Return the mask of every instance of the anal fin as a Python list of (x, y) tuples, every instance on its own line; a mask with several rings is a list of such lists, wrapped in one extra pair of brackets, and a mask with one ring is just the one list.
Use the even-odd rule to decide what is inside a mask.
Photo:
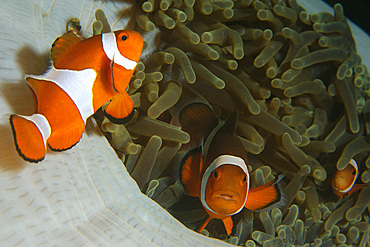
[(108, 103), (108, 104), (104, 110), (105, 114), (110, 121), (117, 124), (121, 124), (126, 122), (130, 120), (134, 112), (133, 111), (134, 104), (127, 92), (122, 92), (124, 93), (118, 94)]
[(281, 181), (284, 177), (284, 175), (280, 175), (279, 177), (272, 181), (263, 185), (250, 189), (248, 195), (247, 201), (245, 207), (250, 210), (255, 211), (261, 211), (268, 210), (275, 207), (281, 207), (286, 204), (285, 200), (285, 196), (283, 190), (284, 185), (282, 181)]
[(75, 121), (69, 125), (63, 128), (59, 128), (58, 130), (52, 132), (52, 133), (48, 140), (48, 144), (50, 148), (54, 151), (62, 151), (67, 150), (71, 148), (78, 143), (81, 138), (84, 131), (85, 125), (81, 118), (77, 120), (79, 121)]

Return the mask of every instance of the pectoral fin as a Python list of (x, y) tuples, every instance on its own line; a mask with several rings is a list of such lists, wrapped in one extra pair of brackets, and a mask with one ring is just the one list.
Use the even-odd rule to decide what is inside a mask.
[(352, 188), (348, 193), (348, 196), (352, 196), (350, 195), (353, 194), (353, 193), (366, 187), (370, 185), (367, 184), (354, 184)]
[(280, 175), (279, 177), (272, 181), (268, 183), (261, 186), (256, 187), (249, 190), (247, 201), (245, 207), (250, 210), (255, 211), (261, 211), (268, 210), (275, 207), (280, 207), (285, 206), (286, 202), (285, 196), (283, 190), (284, 185), (282, 181), (281, 181), (284, 177), (284, 175)]
[(201, 155), (201, 150), (202, 149), (198, 148), (190, 151), (189, 152), (184, 158), (180, 166), (180, 180), (184, 186), (185, 192), (189, 195), (195, 197), (199, 197), (200, 195), (201, 179), (201, 171), (203, 163)]
[(120, 94), (118, 94), (112, 99), (104, 110), (105, 113), (108, 119), (112, 122), (117, 124), (121, 124), (126, 122), (130, 120), (134, 113), (133, 109), (134, 105), (133, 101), (132, 100), (127, 93), (128, 92), (124, 92)]

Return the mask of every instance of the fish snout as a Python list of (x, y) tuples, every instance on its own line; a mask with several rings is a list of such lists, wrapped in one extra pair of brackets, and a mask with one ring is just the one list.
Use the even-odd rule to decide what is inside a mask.
[(242, 197), (236, 192), (235, 191), (222, 189), (223, 190), (217, 190), (212, 193), (210, 197), (207, 201), (208, 206), (213, 210), (219, 214), (226, 215), (231, 215), (237, 213), (240, 209), (240, 208), (244, 206), (244, 199), (242, 202)]
[(342, 192), (343, 191), (349, 188), (354, 181), (353, 181), (354, 179), (347, 176), (348, 177), (341, 175), (337, 175), (333, 180), (332, 185), (334, 189)]

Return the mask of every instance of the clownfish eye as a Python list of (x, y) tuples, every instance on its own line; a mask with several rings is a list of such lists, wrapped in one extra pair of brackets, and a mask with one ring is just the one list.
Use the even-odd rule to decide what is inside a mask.
[(243, 180), (244, 184), (247, 180), (247, 176), (244, 176)]
[(120, 38), (124, 41), (127, 40), (128, 37), (125, 35), (124, 35)]
[(215, 179), (218, 179), (219, 177), (219, 175), (217, 171), (214, 171), (213, 174)]
[(354, 168), (352, 171), (352, 175), (355, 175), (356, 174), (356, 170)]

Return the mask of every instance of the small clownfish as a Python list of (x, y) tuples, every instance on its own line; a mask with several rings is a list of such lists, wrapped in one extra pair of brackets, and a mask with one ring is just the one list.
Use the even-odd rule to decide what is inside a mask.
[(358, 166), (355, 160), (351, 158), (351, 160), (347, 166), (347, 167), (342, 170), (337, 170), (334, 175), (332, 179), (332, 183), (333, 193), (342, 198), (343, 200), (344, 195), (348, 194), (349, 197), (352, 193), (353, 193), (369, 185), (365, 184), (355, 184), (356, 181), (359, 175)]
[(283, 193), (283, 188), (282, 179), (285, 175), (280, 175), (277, 179), (256, 188), (250, 188), (250, 179), (247, 164), (246, 152), (236, 134), (236, 127), (238, 119), (238, 112), (234, 111), (227, 119), (224, 123), (220, 122), (214, 111), (209, 104), (202, 102), (195, 102), (187, 105), (178, 113), (178, 122), (182, 129), (190, 135), (190, 142), (184, 145), (188, 151), (182, 160), (180, 166), (180, 173), (179, 177), (187, 194), (194, 197), (199, 197), (202, 204), (209, 216), (198, 230), (200, 233), (212, 219), (222, 219), (228, 236), (232, 233), (233, 223), (232, 216), (240, 212), (244, 207), (250, 210), (257, 211), (267, 210), (285, 205), (285, 197)]
[(120, 30), (117, 31), (94, 36), (84, 40), (79, 39), (73, 32), (69, 32), (56, 39), (51, 47), (50, 55), (52, 62), (51, 67), (42, 75), (27, 75), (25, 79), (34, 96), (35, 102), (35, 113), (30, 116), (24, 116), (12, 114), (9, 119), (17, 152), (26, 161), (36, 163), (44, 159), (47, 145), (54, 151), (61, 151), (69, 149), (78, 143), (84, 131), (86, 120), (99, 109), (102, 105), (111, 100), (105, 109), (105, 113), (112, 122), (120, 123), (129, 118), (133, 112), (133, 102), (125, 90), (128, 85), (141, 54), (143, 46), (143, 40), (141, 35), (134, 31)]

